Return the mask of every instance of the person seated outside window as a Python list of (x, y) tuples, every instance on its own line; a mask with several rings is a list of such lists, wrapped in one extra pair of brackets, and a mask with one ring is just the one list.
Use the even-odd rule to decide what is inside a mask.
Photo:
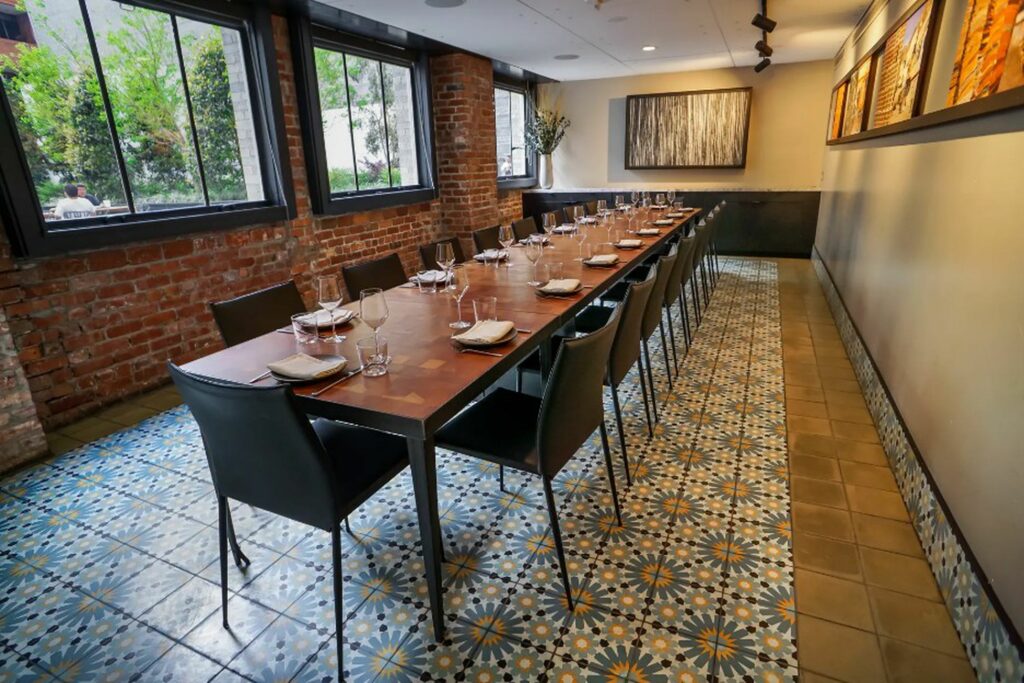
[(78, 192), (78, 196), (86, 199), (91, 202), (94, 206), (98, 206), (102, 203), (95, 195), (88, 193), (86, 185), (80, 183), (77, 184)]
[(58, 201), (54, 213), (58, 219), (72, 219), (89, 218), (96, 215), (96, 207), (89, 200), (84, 197), (79, 196), (79, 189), (77, 185), (69, 183), (65, 185), (64, 190), (66, 196)]

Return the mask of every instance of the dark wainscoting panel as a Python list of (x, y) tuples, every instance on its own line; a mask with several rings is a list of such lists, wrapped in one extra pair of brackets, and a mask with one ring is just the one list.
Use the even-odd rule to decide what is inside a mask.
[[(687, 205), (708, 209), (723, 199), (728, 203), (728, 209), (719, 216), (723, 224), (718, 243), (720, 252), (726, 254), (809, 258), (814, 243), (820, 196), (820, 191), (684, 191), (680, 194)], [(615, 191), (532, 191), (522, 193), (524, 216), (534, 216), (539, 223), (541, 213), (567, 205), (604, 198), (610, 203), (614, 200)]]

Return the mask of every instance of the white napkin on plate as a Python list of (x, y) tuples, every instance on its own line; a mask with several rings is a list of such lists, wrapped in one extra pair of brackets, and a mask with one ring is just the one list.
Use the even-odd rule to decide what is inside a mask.
[(427, 270), (422, 275), (418, 274), (411, 277), (410, 281), (418, 284), (421, 278), (424, 284), (441, 283), (445, 282), (447, 274), (444, 270)]
[(634, 239), (621, 239), (617, 244), (617, 246), (626, 248), (643, 246), (642, 240)]
[(586, 216), (582, 218), (581, 217), (580, 222), (586, 224), (597, 224), (597, 218), (593, 216)]
[(333, 323), (342, 324), (346, 322), (356, 315), (353, 310), (338, 308), (333, 311), (333, 315), (322, 309), (308, 314), (301, 319), (304, 324), (314, 324), (319, 328), (324, 328), (331, 327)]
[(548, 294), (557, 294), (572, 293), (579, 289), (581, 284), (579, 279), (567, 278), (565, 279), (552, 279), (542, 286), (538, 288), (538, 291)]
[(502, 250), (492, 249), (488, 249), (474, 256), (474, 258), (479, 261), (486, 261), (503, 260), (508, 257), (508, 252)]
[(293, 379), (310, 380), (328, 376), (341, 370), (346, 366), (346, 361), (343, 357), (336, 361), (329, 361), (313, 357), (303, 353), (298, 353), (279, 361), (268, 363), (267, 368), (276, 374)]
[(672, 225), (675, 221), (671, 219), (665, 218), (666, 219), (660, 219), (652, 222), (656, 225)]
[(664, 216), (667, 218), (672, 218), (677, 219), (681, 218), (686, 214), (682, 213), (674, 212), (673, 213), (669, 213)]
[(493, 344), (505, 338), (514, 328), (514, 323), (510, 321), (485, 320), (478, 322), (470, 328), (464, 332), (454, 336), (453, 338), (458, 341), (465, 344)]
[(619, 259), (618, 255), (614, 254), (601, 254), (593, 256), (587, 260), (587, 263), (595, 265), (611, 265), (617, 263)]
[(575, 224), (563, 224), (553, 229), (553, 232), (557, 234), (564, 234), (573, 232), (575, 229)]
[(526, 238), (519, 240), (519, 243), (524, 245), (530, 242), (538, 242), (544, 245), (548, 244), (550, 241), (547, 236), (538, 234), (534, 234)]
[(658, 235), (662, 232), (656, 228), (643, 228), (636, 231), (638, 235), (647, 236), (653, 236)]

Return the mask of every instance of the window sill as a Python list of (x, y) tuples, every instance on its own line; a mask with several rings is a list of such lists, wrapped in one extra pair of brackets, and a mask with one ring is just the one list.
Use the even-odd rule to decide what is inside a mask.
[(531, 188), (537, 186), (537, 181), (536, 177), (530, 176), (522, 177), (499, 178), (497, 182), (497, 187), (499, 190), (522, 189)]
[(437, 198), (437, 191), (433, 188), (421, 188), (401, 190), (383, 191), (379, 193), (332, 197), (318, 213), (325, 215), (338, 215), (404, 206), (431, 201)]

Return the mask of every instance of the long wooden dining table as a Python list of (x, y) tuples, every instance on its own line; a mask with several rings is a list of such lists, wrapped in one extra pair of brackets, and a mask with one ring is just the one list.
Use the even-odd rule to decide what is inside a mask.
[[(463, 266), (469, 275), (470, 287), (462, 302), (464, 319), (472, 319), (472, 300), (479, 297), (497, 297), (497, 319), (513, 321), (521, 333), (507, 344), (489, 349), (501, 356), (462, 353), (452, 344), (450, 323), (456, 319), (455, 301), (443, 293), (424, 293), (417, 287), (398, 287), (385, 291), (390, 316), (381, 331), (392, 359), (387, 374), (378, 378), (357, 375), (315, 396), (330, 380), (294, 387), (300, 406), (308, 414), (405, 436), (413, 484), (435, 637), (442, 641), (444, 633), (441, 562), (443, 555), (437, 502), (434, 435), (443, 425), (530, 354), (539, 351), (544, 372), (552, 365), (550, 338), (582, 310), (664, 245), (672, 236), (691, 227), (701, 213), (699, 209), (685, 209), (682, 216), (655, 236), (624, 235), (643, 240), (639, 249), (616, 250), (621, 260), (612, 268), (585, 267), (574, 259), (578, 254), (578, 242), (570, 236), (552, 235), (551, 245), (543, 251), (541, 262), (563, 263), (563, 277), (580, 279), (585, 289), (569, 297), (540, 297), (529, 284), (533, 271), (523, 248), (509, 248), (509, 267), (468, 260)], [(266, 370), (267, 364), (301, 351), (308, 353), (340, 353), (353, 365), (359, 361), (354, 342), (373, 333), (358, 318), (338, 331), (347, 337), (343, 343), (298, 344), (291, 334), (272, 332), (185, 364), (186, 371), (213, 379), (245, 384)], [(604, 241), (604, 227), (587, 227), (592, 241)], [(358, 301), (346, 305), (358, 313)], [(373, 457), (369, 452), (354, 457)]]

